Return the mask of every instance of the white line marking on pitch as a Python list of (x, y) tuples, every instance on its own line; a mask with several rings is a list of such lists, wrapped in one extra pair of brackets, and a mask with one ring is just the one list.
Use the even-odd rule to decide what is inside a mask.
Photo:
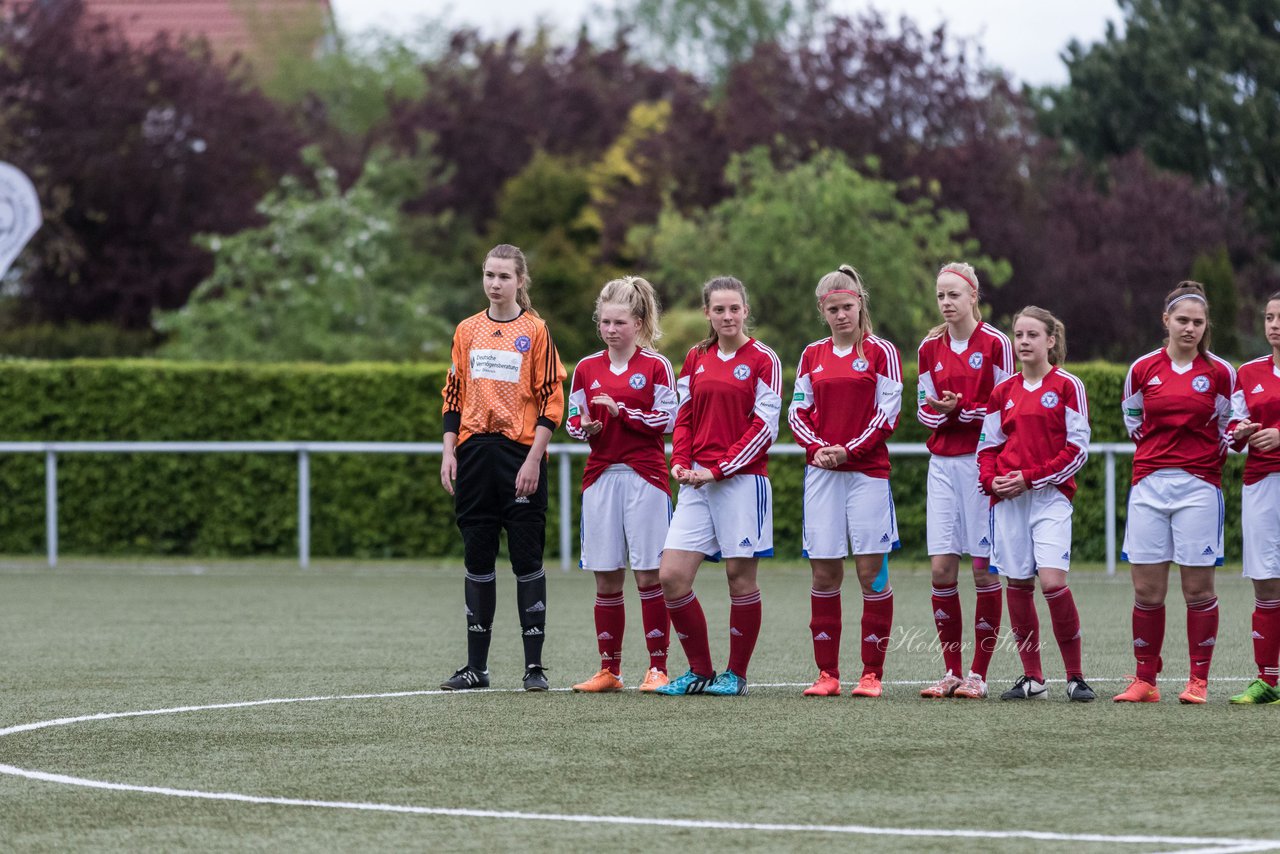
[[(1255, 840), (1235, 838), (1055, 833), (1046, 831), (908, 828), (889, 828), (860, 825), (834, 825), (722, 821), (634, 816), (611, 816), (449, 808), (357, 802), (315, 800), (147, 786), (90, 779), (0, 764), (0, 774), (38, 781), (102, 790), (150, 794), (193, 799), (404, 814), (514, 820), (770, 832), (825, 833), (873, 836), (1032, 840), (1045, 841), (1192, 846), (1209, 846), (1196, 850), (1226, 854), (1280, 849), (1280, 840)], [(73, 716), (0, 728), (0, 737), (55, 727), (115, 719), (329, 701), (401, 698), (455, 694), (439, 690), (410, 691), (283, 698)], [(521, 689), (487, 689), (491, 693), (518, 693)]]

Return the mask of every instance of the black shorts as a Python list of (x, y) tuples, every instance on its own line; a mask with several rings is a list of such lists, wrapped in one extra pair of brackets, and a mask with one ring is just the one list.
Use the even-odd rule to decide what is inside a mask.
[(499, 434), (480, 434), (469, 437), (457, 450), (457, 470), (455, 492), (455, 510), (458, 527), (506, 527), (511, 524), (545, 526), (548, 497), (546, 457), (540, 461), (538, 486), (533, 494), (522, 498), (515, 497), (515, 479), (528, 454), (530, 448)]

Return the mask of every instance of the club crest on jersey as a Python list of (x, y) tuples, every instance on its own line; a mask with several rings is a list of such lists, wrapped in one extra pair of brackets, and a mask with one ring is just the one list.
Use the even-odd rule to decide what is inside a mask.
[(983, 355), (980, 353), (973, 353), (968, 360), (969, 368), (976, 370), (982, 367), (983, 361)]
[(748, 379), (750, 375), (750, 368), (746, 365), (737, 365), (733, 371), (733, 376), (740, 381), (744, 381)]
[(852, 363), (853, 370), (861, 372), (867, 370), (868, 366), (868, 362), (863, 358), (857, 358)]
[(644, 388), (646, 384), (646, 379), (644, 375), (640, 373), (634, 373), (629, 379), (629, 385), (632, 389), (639, 390)]
[(525, 353), (529, 351), (531, 347), (531, 339), (525, 335), (521, 335), (515, 339), (514, 344), (516, 350), (522, 353)]
[(1198, 392), (1203, 393), (1208, 391), (1210, 387), (1210, 381), (1207, 375), (1199, 375), (1193, 379), (1192, 384), (1193, 389)]
[(1056, 392), (1048, 391), (1042, 395), (1041, 400), (1042, 405), (1046, 408), (1051, 409), (1057, 406), (1059, 402), (1059, 396)]

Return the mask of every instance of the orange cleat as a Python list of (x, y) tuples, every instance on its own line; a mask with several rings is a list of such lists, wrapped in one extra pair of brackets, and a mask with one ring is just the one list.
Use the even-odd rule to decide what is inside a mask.
[(1147, 682), (1135, 676), (1127, 676), (1131, 681), (1125, 690), (1113, 698), (1113, 702), (1150, 703), (1160, 702), (1160, 695), (1157, 686)]
[(983, 678), (976, 673), (970, 672), (966, 678), (954, 690), (952, 696), (956, 698), (969, 699), (984, 699), (988, 697), (988, 688)]
[(841, 692), (841, 686), (839, 680), (826, 671), (821, 671), (819, 676), (813, 685), (802, 692), (803, 696), (839, 696)]
[(647, 672), (643, 681), (638, 690), (642, 692), (656, 692), (657, 689), (668, 684), (669, 680), (668, 674), (655, 667), (651, 667)]
[(880, 678), (873, 673), (867, 672), (862, 675), (857, 686), (851, 692), (851, 696), (876, 698), (882, 696), (882, 686)]
[(935, 683), (921, 690), (920, 696), (924, 698), (945, 698), (952, 697), (958, 687), (962, 684), (962, 680), (949, 671)]
[(572, 690), (577, 693), (609, 693), (623, 690), (623, 683), (621, 678), (607, 669), (601, 669), (598, 673), (584, 682), (574, 685)]
[(1180, 703), (1185, 704), (1203, 704), (1207, 703), (1207, 679), (1192, 676), (1189, 680), (1184, 690), (1179, 696)]

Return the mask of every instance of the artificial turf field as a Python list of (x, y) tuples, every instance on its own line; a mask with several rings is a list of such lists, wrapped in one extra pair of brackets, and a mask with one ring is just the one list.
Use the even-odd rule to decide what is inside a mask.
[[(1230, 569), (1218, 575), (1222, 618), (1207, 707), (1176, 703), (1187, 670), (1182, 608), (1171, 606), (1162, 704), (1120, 707), (1108, 701), (1129, 671), (1129, 578), (1077, 570), (1071, 579), (1084, 624), (1087, 676), (1103, 699), (1089, 706), (1064, 702), (1058, 653), (1050, 637), (1043, 655), (1053, 682), (1048, 703), (921, 701), (918, 686), (938, 676), (926, 570), (895, 567), (896, 625), (882, 700), (800, 697), (815, 675), (808, 632), (808, 570), (799, 565), (763, 564), (764, 624), (744, 699), (517, 692), (521, 666), (512, 577), (500, 573), (491, 693), (443, 695), (433, 689), (464, 660), (459, 567), (330, 563), (303, 571), (278, 562), (70, 561), (57, 570), (14, 559), (0, 566), (0, 849), (25, 851), (254, 850), (799, 850), (831, 845), (862, 850), (1235, 851), (1280, 849), (1280, 774), (1276, 774), (1280, 707), (1231, 707), (1225, 701), (1254, 675), (1250, 641), (1251, 586)], [(591, 578), (549, 570), (548, 664), (553, 687), (564, 688), (596, 671)], [(707, 564), (697, 587), (709, 615), (716, 665), (727, 655), (727, 601), (722, 572)], [(628, 590), (627, 682), (637, 684), (647, 663), (634, 588)], [(320, 699), (106, 718), (24, 729), (20, 725), (88, 715), (296, 698)], [(844, 671), (856, 678), (858, 596), (845, 595)], [(990, 684), (997, 694), (1019, 673), (1015, 651), (1003, 647), (993, 661)], [(961, 577), (966, 620), (971, 626), (973, 586)], [(683, 655), (673, 650), (672, 670), (684, 668)]]

